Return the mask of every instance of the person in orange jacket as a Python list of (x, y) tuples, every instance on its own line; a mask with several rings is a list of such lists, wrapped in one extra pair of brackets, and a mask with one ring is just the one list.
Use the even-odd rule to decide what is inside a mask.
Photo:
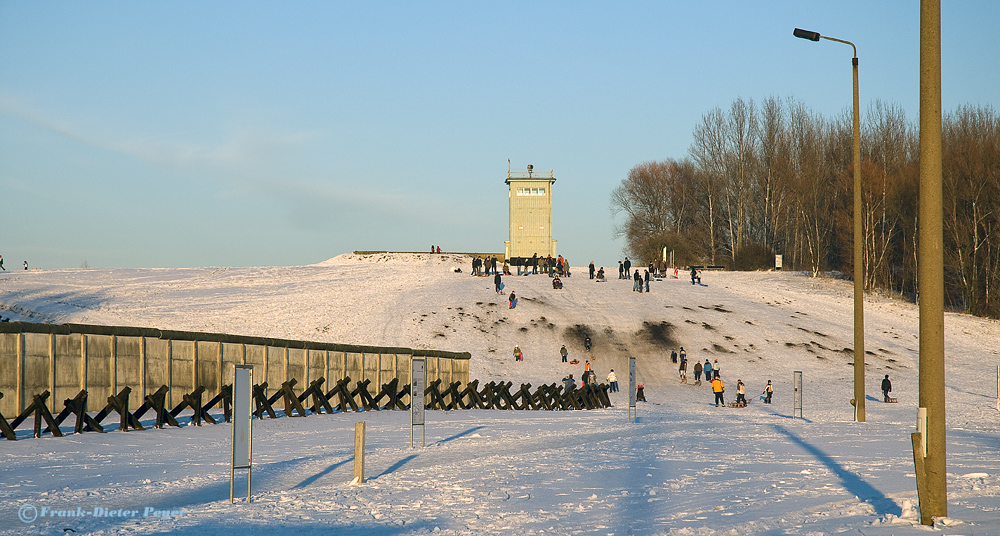
[(715, 403), (717, 408), (721, 402), (725, 406), (724, 397), (724, 385), (721, 379), (716, 376), (711, 383), (713, 391), (715, 395)]

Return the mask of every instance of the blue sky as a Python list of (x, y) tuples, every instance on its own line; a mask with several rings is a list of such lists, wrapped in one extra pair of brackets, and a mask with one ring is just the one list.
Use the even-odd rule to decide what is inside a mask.
[[(712, 107), (726, 108), (736, 98), (794, 97), (826, 116), (841, 113), (851, 105), (851, 47), (827, 41), (814, 43), (792, 37), (794, 26), (853, 41), (858, 45), (862, 110), (876, 99), (900, 105), (915, 122), (918, 104), (919, 2), (743, 2), (18, 2), (0, 0), (0, 251), (9, 270), (25, 260), (37, 267), (152, 267), (308, 264), (360, 248), (420, 252), (437, 243), (446, 251), (502, 251), (507, 229), (506, 165), (555, 169), (553, 230), (561, 252), (574, 264), (614, 264), (624, 244), (614, 238), (609, 195), (636, 163), (686, 155), (694, 126)], [(994, 34), (1000, 1), (944, 2), (942, 14), (943, 107), (947, 111), (961, 104), (1000, 104), (1000, 47)]]

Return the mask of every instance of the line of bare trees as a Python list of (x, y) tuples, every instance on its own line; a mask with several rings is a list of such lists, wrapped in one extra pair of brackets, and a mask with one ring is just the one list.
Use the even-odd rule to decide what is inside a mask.
[[(634, 167), (611, 195), (612, 212), (625, 215), (615, 233), (626, 238), (626, 253), (637, 259), (657, 259), (664, 247), (675, 252), (676, 263), (724, 265), (737, 270), (773, 268), (776, 253), (782, 255), (785, 269), (808, 270), (817, 276), (832, 271), (853, 273), (853, 207), (852, 124), (850, 110), (832, 118), (823, 117), (794, 99), (768, 98), (759, 103), (737, 98), (727, 110), (717, 108), (705, 113), (693, 133), (693, 144), (684, 158), (642, 163)], [(945, 264), (947, 297), (952, 307), (983, 316), (1000, 317), (1000, 117), (991, 106), (963, 106), (943, 117)], [(898, 106), (876, 101), (862, 119), (863, 238), (866, 287), (916, 299), (919, 157), (918, 129)]]

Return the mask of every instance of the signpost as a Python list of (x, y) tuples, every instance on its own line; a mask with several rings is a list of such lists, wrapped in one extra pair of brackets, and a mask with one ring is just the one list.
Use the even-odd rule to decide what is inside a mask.
[(635, 357), (629, 357), (629, 369), (628, 373), (629, 379), (629, 397), (628, 422), (636, 422), (637, 417), (636, 402), (636, 390)]
[(425, 364), (425, 358), (411, 358), (411, 408), (410, 415), (411, 419), (410, 442), (410, 447), (413, 448), (413, 426), (421, 426), (421, 447), (425, 446), (424, 442), (425, 440), (424, 427), (425, 423), (424, 416)]
[(792, 417), (794, 418), (797, 411), (799, 418), (804, 418), (802, 412), (802, 371), (793, 371), (793, 413)]
[(252, 376), (252, 365), (235, 365), (234, 378), (232, 393), (232, 444), (230, 486), (230, 503), (234, 502), (234, 481), (236, 469), (248, 469), (247, 503), (251, 502), (252, 431), (252, 410), (251, 397), (253, 381)]

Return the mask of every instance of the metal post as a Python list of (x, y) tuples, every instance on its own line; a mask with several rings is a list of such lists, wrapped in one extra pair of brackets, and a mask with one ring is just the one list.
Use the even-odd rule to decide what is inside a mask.
[(947, 508), (944, 337), (943, 225), (941, 71), (940, 26), (940, 0), (921, 0), (920, 9), (920, 185), (919, 192), (918, 269), (920, 301), (919, 310), (919, 406), (927, 409), (927, 427), (926, 434), (927, 454), (924, 464), (926, 493), (920, 497), (921, 524), (933, 525), (933, 517), (947, 517)]
[(860, 139), (860, 124), (858, 66), (858, 59), (856, 53), (852, 60), (853, 82), (853, 139), (854, 211), (853, 223), (854, 241), (854, 378), (855, 418), (856, 422), (866, 422), (865, 403), (865, 368), (863, 299), (864, 295), (863, 235), (862, 219), (863, 221)]
[(247, 503), (251, 502), (252, 443), (252, 401), (253, 370), (252, 365), (234, 365), (234, 376), (232, 394), (232, 446), (230, 484), (230, 503), (234, 502), (234, 486), (235, 470), (246, 468), (248, 472)]
[(854, 178), (853, 229), (854, 239), (853, 243), (854, 281), (854, 398), (855, 420), (859, 422), (865, 422), (865, 368), (863, 296), (864, 287), (862, 205), (861, 184), (860, 125), (859, 88), (858, 77), (858, 60), (856, 46), (850, 41), (824, 36), (816, 32), (796, 28), (793, 32), (793, 36), (813, 41), (824, 39), (850, 45), (853, 51), (852, 65), (853, 81), (853, 172)]
[(793, 400), (792, 417), (794, 418), (797, 412), (799, 417), (803, 419), (802, 398), (802, 371), (793, 371)]
[(425, 427), (424, 406), (425, 374), (425, 358), (411, 358), (410, 384), (411, 404), (411, 408), (410, 415), (411, 419), (410, 436), (410, 447), (413, 448), (413, 430), (414, 426), (421, 426), (422, 438), (421, 447), (425, 446), (425, 438), (424, 431)]

